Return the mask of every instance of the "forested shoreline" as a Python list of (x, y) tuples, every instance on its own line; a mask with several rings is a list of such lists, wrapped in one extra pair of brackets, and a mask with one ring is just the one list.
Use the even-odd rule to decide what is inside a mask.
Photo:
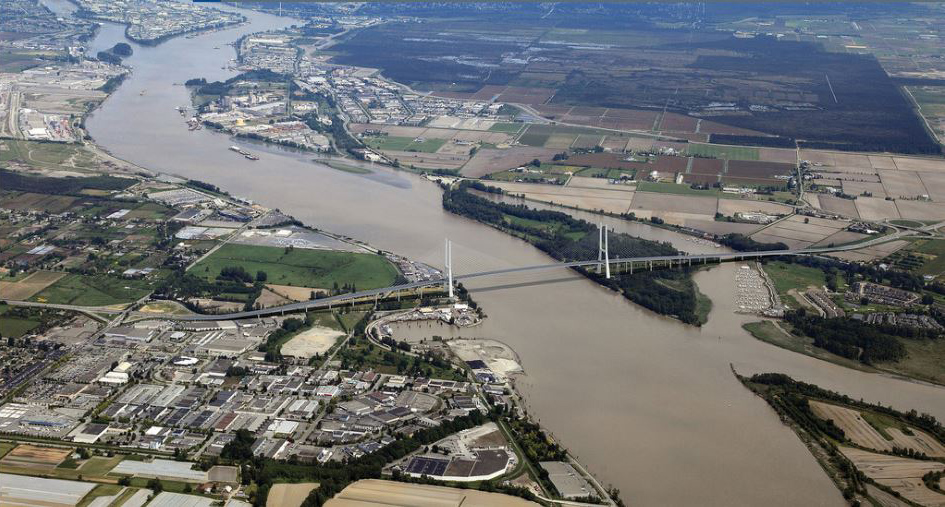
[[(562, 262), (593, 259), (597, 257), (598, 239), (596, 226), (562, 212), (529, 208), (525, 204), (515, 205), (491, 201), (468, 192), (469, 188), (494, 193), (494, 189), (479, 182), (464, 182), (457, 187), (446, 190), (443, 196), (443, 207), (448, 211), (492, 226), (527, 241), (553, 258)], [(591, 270), (580, 268), (575, 269), (598, 283), (619, 292), (631, 301), (657, 313), (674, 317), (687, 324), (702, 325), (705, 316), (698, 313), (699, 299), (697, 289), (691, 277), (692, 269), (681, 267), (673, 270), (638, 271), (632, 275), (617, 272), (609, 279)], [(643, 239), (620, 233), (610, 233), (609, 238), (610, 252), (619, 252), (621, 257), (665, 255), (679, 255), (679, 251), (669, 244)]]

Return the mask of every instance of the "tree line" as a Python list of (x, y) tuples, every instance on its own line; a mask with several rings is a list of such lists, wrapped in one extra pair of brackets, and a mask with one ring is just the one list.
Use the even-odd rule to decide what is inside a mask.
[[(481, 183), (463, 183), (457, 188), (446, 190), (443, 196), (443, 206), (446, 210), (496, 227), (521, 237), (558, 261), (586, 260), (596, 258), (598, 250), (596, 226), (562, 212), (529, 208), (523, 204), (496, 203), (468, 192), (468, 188), (491, 192), (491, 188)], [(679, 270), (659, 270), (630, 274), (619, 274), (609, 279), (585, 269), (578, 270), (593, 280), (621, 293), (631, 301), (660, 314), (673, 316), (686, 323), (699, 325), (699, 318), (696, 312), (696, 290), (687, 267)], [(614, 233), (609, 236), (609, 249), (623, 257), (675, 255), (681, 253), (669, 244), (652, 241), (620, 233)], [(557, 227), (538, 227), (511, 222), (505, 217), (516, 217)]]

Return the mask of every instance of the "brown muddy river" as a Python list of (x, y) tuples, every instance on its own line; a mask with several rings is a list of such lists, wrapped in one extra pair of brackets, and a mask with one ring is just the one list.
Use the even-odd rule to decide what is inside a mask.
[[(489, 317), (482, 326), (456, 334), (496, 338), (510, 345), (520, 356), (527, 375), (517, 382), (533, 415), (578, 456), (603, 482), (616, 485), (629, 505), (843, 505), (842, 497), (801, 443), (764, 402), (744, 389), (731, 374), (730, 363), (741, 372), (777, 371), (854, 396), (945, 417), (945, 389), (846, 369), (758, 342), (739, 327), (748, 317), (733, 314), (733, 263), (697, 274), (696, 280), (715, 305), (708, 324), (700, 330), (653, 314), (565, 270), (484, 279), (468, 286)], [(180, 36), (153, 48), (134, 45), (135, 54), (126, 61), (134, 72), (87, 123), (94, 140), (118, 156), (150, 169), (211, 182), (234, 194), (286, 212), (311, 225), (364, 240), (376, 246), (442, 267), (443, 238), (453, 239), (456, 272), (549, 262), (548, 258), (528, 244), (481, 225), (443, 212), (439, 187), (414, 175), (377, 168), (369, 175), (350, 174), (311, 162), (310, 156), (239, 141), (205, 130), (190, 132), (175, 107), (189, 103), (187, 90), (179, 84), (190, 78), (224, 79), (235, 73), (222, 69), (235, 55), (229, 44), (242, 34), (286, 26), (294, 21), (247, 11), (251, 24), (188, 39)], [(717, 250), (671, 232), (629, 223), (634, 234), (672, 242), (688, 252)], [(92, 45), (105, 48), (122, 39), (121, 27), (106, 25)], [(255, 163), (227, 150), (232, 144), (247, 146), (261, 158)], [(449, 330), (417, 327), (425, 333), (447, 335)], [(49, 0), (49, 5), (62, 11), (62, 0)]]

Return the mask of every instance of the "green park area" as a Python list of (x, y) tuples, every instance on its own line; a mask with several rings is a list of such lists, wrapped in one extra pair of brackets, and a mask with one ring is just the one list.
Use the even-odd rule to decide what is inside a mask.
[(821, 287), (826, 284), (826, 277), (822, 270), (797, 264), (776, 261), (764, 264), (764, 269), (773, 283), (782, 301), (789, 302), (788, 297), (788, 292), (793, 289), (802, 291), (809, 286)]
[(398, 273), (395, 267), (381, 255), (340, 251), (227, 244), (196, 265), (190, 272), (211, 281), (216, 280), (221, 271), (228, 267), (240, 267), (255, 277), (261, 271), (266, 273), (266, 283), (319, 288), (330, 288), (334, 286), (354, 285), (358, 290), (391, 286), (396, 280)]

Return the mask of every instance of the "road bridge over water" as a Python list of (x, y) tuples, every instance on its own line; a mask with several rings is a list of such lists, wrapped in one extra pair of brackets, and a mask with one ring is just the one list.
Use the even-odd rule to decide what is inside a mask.
[(386, 287), (360, 291), (261, 309), (220, 314), (197, 314), (173, 315), (123, 310), (106, 307), (96, 307), (4, 300), (9, 304), (17, 306), (27, 306), (117, 315), (123, 313), (135, 320), (157, 319), (179, 321), (212, 321), (256, 318), (330, 307), (372, 298), (378, 298), (401, 291), (442, 285), (452, 294), (453, 282), (485, 278), (525, 272), (535, 272), (565, 268), (596, 268), (609, 279), (611, 270), (630, 273), (662, 267), (676, 267), (787, 256), (817, 256), (823, 254), (857, 250), (899, 239), (917, 231), (902, 231), (870, 240), (853, 244), (813, 248), (742, 252), (609, 258), (606, 230), (601, 230), (599, 259), (561, 262), (498, 269), (457, 275), (453, 275), (449, 242), (447, 242), (446, 257), (447, 276), (442, 278), (411, 282)]

